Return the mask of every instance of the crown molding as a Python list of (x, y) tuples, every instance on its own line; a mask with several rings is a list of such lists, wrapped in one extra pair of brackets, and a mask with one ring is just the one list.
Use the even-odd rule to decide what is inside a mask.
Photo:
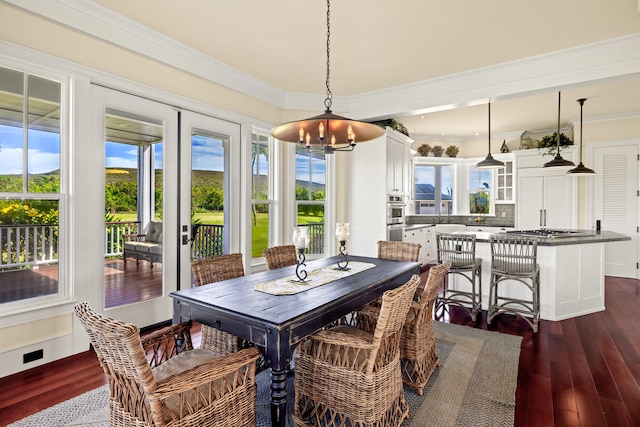
[[(420, 114), (447, 109), (486, 103), (488, 99), (497, 100), (549, 91), (588, 83), (640, 75), (640, 32), (631, 35), (446, 76), (347, 97), (333, 97), (337, 111), (356, 119), (375, 119), (412, 114)], [(287, 92), (186, 46), (87, 0), (1, 0), (30, 12), (166, 64), (283, 109), (292, 110), (316, 111), (322, 104), (325, 95)]]

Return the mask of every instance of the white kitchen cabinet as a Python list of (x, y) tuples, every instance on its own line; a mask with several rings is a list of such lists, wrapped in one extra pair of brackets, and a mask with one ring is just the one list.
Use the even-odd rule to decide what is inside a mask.
[(410, 167), (410, 146), (413, 140), (387, 127), (386, 134), (379, 138), (358, 144), (353, 152), (348, 154), (348, 179), (346, 184), (348, 189), (348, 209), (351, 234), (349, 245), (351, 254), (365, 256), (377, 256), (377, 241), (387, 239), (387, 197), (389, 193), (403, 196), (406, 202)]
[(503, 160), (505, 166), (497, 169), (495, 179), (495, 201), (497, 204), (504, 203), (514, 203), (516, 186), (514, 160), (510, 159), (511, 160)]
[[(516, 219), (516, 229), (535, 229), (543, 227), (549, 228), (572, 229), (577, 228), (577, 180), (566, 172), (568, 168), (541, 168), (544, 163), (551, 160), (551, 156), (541, 156), (536, 150), (535, 154), (526, 153), (523, 157), (518, 157)], [(569, 160), (575, 160), (575, 149), (566, 149), (561, 152), (562, 157)]]
[(430, 225), (420, 226), (414, 226), (416, 225), (407, 227), (404, 233), (403, 240), (404, 242), (419, 243), (421, 246), (419, 257), (419, 262), (423, 265), (430, 263), (435, 263), (437, 259), (436, 245), (434, 227)]
[(407, 145), (407, 137), (396, 132), (395, 133), (387, 132), (386, 139), (387, 170), (386, 174), (387, 178), (387, 194), (396, 194), (409, 195), (409, 188), (408, 184), (409, 178), (409, 170), (411, 166), (410, 149), (410, 143)]

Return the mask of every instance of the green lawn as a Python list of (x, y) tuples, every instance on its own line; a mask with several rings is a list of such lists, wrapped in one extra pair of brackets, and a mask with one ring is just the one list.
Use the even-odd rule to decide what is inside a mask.
[[(252, 257), (261, 257), (263, 250), (268, 247), (268, 214), (259, 212), (256, 216), (257, 225), (252, 225)], [(222, 211), (215, 212), (195, 213), (193, 216), (193, 220), (203, 224), (216, 224), (220, 225), (224, 224)], [(324, 217), (298, 215), (298, 224), (320, 223), (324, 221)], [(115, 219), (121, 221), (137, 221), (137, 213), (119, 213), (114, 215)]]

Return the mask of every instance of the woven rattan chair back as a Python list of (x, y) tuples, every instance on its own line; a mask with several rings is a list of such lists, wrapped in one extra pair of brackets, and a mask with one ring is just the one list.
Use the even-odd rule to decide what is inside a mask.
[(423, 395), (423, 389), (439, 362), (436, 352), (435, 337), (433, 327), (433, 310), (435, 301), (444, 279), (450, 268), (451, 262), (446, 260), (444, 263), (430, 268), (425, 287), (421, 292), (417, 292), (414, 300), (408, 312), (401, 336), (400, 344), (401, 362), (401, 369), (404, 383), (415, 390), (419, 395)]
[(268, 248), (263, 251), (263, 256), (265, 257), (267, 269), (272, 270), (294, 265), (297, 265), (297, 257), (295, 245), (283, 245)]
[[(244, 276), (244, 269), (241, 253), (234, 253), (225, 255), (216, 256), (194, 261), (192, 263), (192, 269), (197, 286), (218, 282)], [(202, 325), (201, 332), (201, 348), (210, 350), (217, 353), (226, 354), (236, 352), (242, 348), (248, 347), (249, 343), (242, 340), (233, 335), (226, 332), (207, 325)]]
[(241, 252), (211, 257), (193, 261), (191, 265), (195, 280), (197, 286), (212, 283), (244, 276), (244, 270), (242, 256)]
[(398, 261), (416, 262), (418, 261), (421, 245), (417, 243), (394, 241), (378, 241), (378, 258), (382, 259)]
[(492, 271), (506, 275), (523, 276), (529, 276), (535, 273), (537, 264), (537, 246), (538, 242), (536, 238), (523, 236), (508, 236), (494, 235), (490, 237), (491, 253), (491, 265)]
[(294, 425), (311, 427), (378, 426), (398, 427), (408, 414), (408, 406), (404, 398), (400, 368), (399, 337), (411, 302), (421, 278), (415, 274), (409, 281), (400, 287), (383, 293), (381, 307), (369, 307), (366, 312), (377, 318), (375, 330), (371, 333), (349, 326), (342, 325), (315, 333), (299, 346), (296, 359), (294, 385), (296, 391), (293, 417)]
[(190, 332), (190, 322), (170, 326), (141, 337), (137, 326), (119, 321), (97, 313), (85, 301), (74, 308), (75, 315), (86, 330), (107, 378), (110, 392), (109, 407), (109, 425), (114, 427), (137, 426), (212, 426), (223, 425), (237, 427), (254, 425), (256, 392), (255, 379), (256, 361), (260, 355), (257, 349), (249, 349), (228, 356), (224, 356), (199, 349), (193, 350)]

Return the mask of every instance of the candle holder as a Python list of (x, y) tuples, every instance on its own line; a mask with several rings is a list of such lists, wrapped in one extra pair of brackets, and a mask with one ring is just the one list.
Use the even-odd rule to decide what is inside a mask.
[(337, 262), (337, 267), (334, 269), (344, 271), (351, 270), (348, 266), (348, 257), (346, 249), (346, 244), (348, 239), (350, 235), (349, 227), (349, 223), (336, 223), (336, 237), (338, 241), (339, 245), (339, 254), (340, 258)]
[(307, 283), (306, 277), (307, 279), (306, 262), (305, 264), (306, 259), (304, 251), (305, 251), (305, 248), (298, 248), (298, 260), (296, 268), (296, 272), (297, 280), (295, 278), (294, 280), (301, 283)]
[(346, 240), (343, 240), (339, 241), (339, 254), (340, 258), (337, 262), (337, 265), (336, 270), (338, 270), (347, 271), (351, 269), (348, 266), (348, 255), (346, 251)]
[(297, 280), (293, 278), (293, 280), (301, 283), (305, 283), (311, 280), (307, 280), (306, 263), (305, 251), (308, 246), (310, 241), (307, 227), (294, 227), (293, 236), (293, 242), (296, 247), (298, 254), (298, 258), (296, 268), (296, 272)]

